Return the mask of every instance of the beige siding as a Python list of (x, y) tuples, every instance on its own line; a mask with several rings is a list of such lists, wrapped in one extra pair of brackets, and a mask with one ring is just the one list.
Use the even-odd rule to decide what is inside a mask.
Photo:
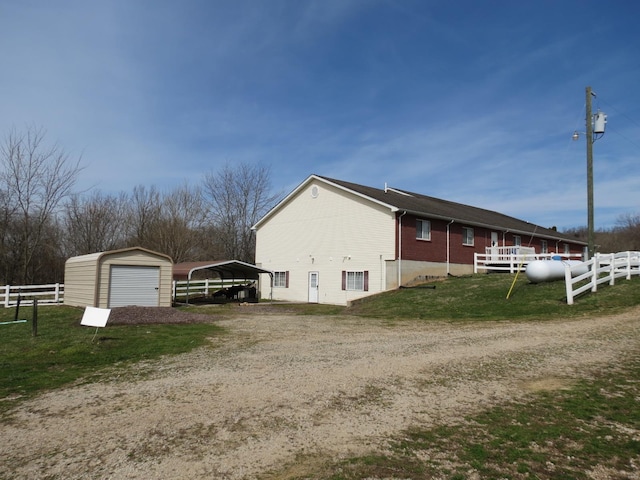
[[(386, 286), (386, 261), (394, 258), (395, 213), (388, 208), (339, 189), (315, 179), (303, 188), (257, 229), (256, 264), (271, 271), (289, 271), (289, 288), (273, 288), (273, 299), (304, 302), (308, 301), (308, 272), (319, 272), (319, 303), (340, 304), (385, 290)], [(367, 292), (341, 290), (343, 271), (369, 271), (369, 288)], [(262, 298), (269, 297), (268, 277), (263, 275), (261, 287)], [(314, 185), (319, 190), (316, 198), (311, 195)]]
[(91, 258), (83, 258), (88, 256), (70, 258), (65, 265), (65, 287), (64, 304), (74, 306), (95, 306), (96, 282), (97, 257)]
[(159, 306), (164, 307), (172, 306), (172, 262), (168, 257), (141, 249), (135, 248), (75, 257), (68, 260), (65, 266), (65, 291), (64, 304), (78, 306), (93, 306), (107, 309), (109, 296), (110, 277), (110, 266), (115, 265), (142, 266), (160, 267)]

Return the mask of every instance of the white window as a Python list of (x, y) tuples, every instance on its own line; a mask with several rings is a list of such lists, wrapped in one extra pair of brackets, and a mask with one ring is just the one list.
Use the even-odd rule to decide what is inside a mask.
[(474, 232), (473, 228), (463, 227), (463, 237), (462, 241), (463, 245), (472, 246), (474, 245)]
[(356, 290), (360, 291), (364, 290), (364, 272), (347, 272), (347, 290)]
[(342, 271), (342, 290), (359, 291), (368, 291), (368, 271)]
[(276, 287), (283, 288), (287, 288), (288, 286), (288, 272), (284, 271), (278, 271), (274, 272), (273, 282), (274, 288)]
[(430, 221), (426, 220), (422, 220), (418, 219), (416, 222), (416, 238), (423, 240), (431, 240), (431, 228)]
[(514, 246), (518, 246), (518, 247), (522, 245), (521, 236), (516, 235), (515, 234), (513, 238), (514, 240)]
[(548, 253), (548, 245), (546, 240), (541, 240), (541, 253), (545, 254)]
[(564, 253), (566, 254), (570, 254), (570, 245), (568, 244), (564, 244)]

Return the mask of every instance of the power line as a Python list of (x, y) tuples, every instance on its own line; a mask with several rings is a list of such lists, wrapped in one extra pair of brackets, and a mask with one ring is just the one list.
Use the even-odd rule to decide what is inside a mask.
[[(625, 118), (640, 128), (640, 123), (629, 116), (625, 113), (621, 111), (612, 104), (603, 99), (596, 97), (598, 103), (601, 99), (608, 107), (610, 107), (619, 115)], [(636, 147), (640, 150), (640, 145), (633, 140), (624, 135), (615, 129), (608, 125), (609, 131), (612, 131), (623, 138)]]
[[(609, 106), (614, 110), (620, 115), (623, 116), (631, 122), (635, 124), (636, 126), (640, 127), (640, 122), (637, 121), (630, 117), (626, 114), (618, 109), (613, 105), (607, 101), (603, 100), (603, 102)], [(599, 96), (598, 98), (597, 96), (598, 100), (600, 100)]]

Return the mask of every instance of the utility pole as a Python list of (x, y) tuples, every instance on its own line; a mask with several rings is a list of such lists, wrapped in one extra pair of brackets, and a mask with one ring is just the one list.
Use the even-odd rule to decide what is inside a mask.
[[(596, 96), (589, 85), (586, 89), (586, 128), (587, 160), (587, 180), (588, 234), (588, 259), (591, 259), (595, 254), (595, 239), (594, 216), (594, 190), (593, 167), (593, 143), (604, 135), (607, 118), (606, 114), (598, 110), (595, 116), (592, 113), (592, 97)], [(579, 139), (580, 132), (575, 131), (572, 137), (574, 141)]]
[(586, 89), (586, 123), (587, 165), (587, 188), (588, 210), (588, 259), (593, 258), (594, 254), (595, 233), (594, 232), (594, 195), (593, 172), (593, 128), (592, 105), (592, 98), (593, 92), (589, 85)]

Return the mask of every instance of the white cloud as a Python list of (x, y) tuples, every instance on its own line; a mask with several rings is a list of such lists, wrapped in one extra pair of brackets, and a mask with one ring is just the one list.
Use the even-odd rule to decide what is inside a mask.
[(492, 10), (478, 23), (471, 13), (479, 7), (474, 1), (461, 6), (420, 2), (322, 1), (296, 2), (275, 0), (268, 2), (187, 0), (181, 3), (114, 0), (100, 3), (65, 0), (54, 3), (36, 0), (5, 5), (0, 20), (0, 44), (13, 47), (0, 50), (4, 73), (0, 77), (1, 131), (31, 123), (42, 127), (72, 155), (82, 154), (87, 165), (80, 182), (108, 191), (128, 190), (138, 184), (165, 186), (191, 180), (228, 162), (248, 161), (272, 165), (275, 189), (294, 187), (312, 172), (382, 188), (385, 182), (401, 188), (497, 210), (535, 222), (573, 226), (582, 224), (585, 196), (584, 143), (571, 144), (571, 132), (584, 124), (584, 87), (591, 83), (601, 99), (622, 106), (627, 119), (609, 110), (611, 131), (595, 145), (597, 217), (613, 225), (618, 210), (623, 213), (640, 209), (637, 129), (626, 127), (624, 121), (637, 115), (639, 98), (634, 84), (640, 72), (633, 47), (640, 38), (628, 12), (609, 10), (597, 13), (599, 23), (593, 33), (578, 27), (596, 14), (579, 10), (573, 27), (562, 20), (572, 5), (554, 5), (553, 11), (543, 12), (534, 5), (516, 4)]

